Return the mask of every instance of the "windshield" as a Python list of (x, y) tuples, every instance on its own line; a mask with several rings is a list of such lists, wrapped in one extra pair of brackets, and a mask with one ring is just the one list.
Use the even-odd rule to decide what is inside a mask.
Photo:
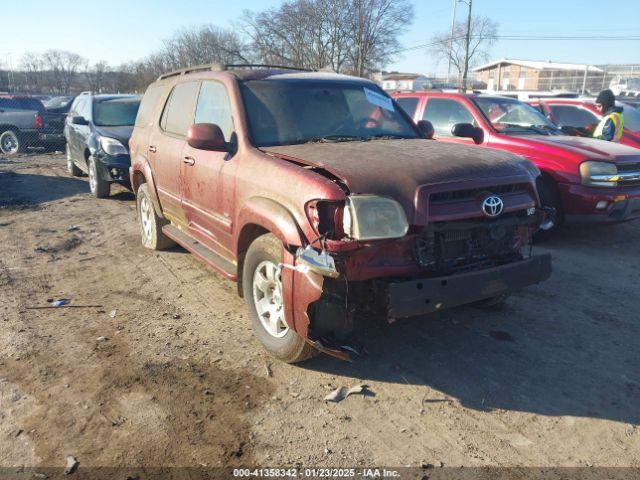
[(128, 98), (96, 99), (94, 107), (94, 123), (98, 126), (134, 126), (135, 120), (140, 103), (140, 97), (126, 97)]
[(50, 99), (43, 102), (46, 108), (48, 109), (64, 107), (68, 106), (70, 104), (74, 97), (68, 96), (61, 96), (55, 97)]
[(640, 132), (640, 111), (634, 108), (628, 104), (623, 104), (624, 128), (628, 129), (634, 132)]
[(495, 129), (502, 132), (527, 131), (534, 133), (547, 133), (552, 132), (557, 133), (561, 131), (535, 108), (518, 100), (506, 98), (488, 97), (475, 97), (475, 102), (485, 115)]
[(411, 123), (397, 110), (391, 99), (374, 85), (355, 83), (267, 80), (253, 80), (240, 84), (252, 138), (256, 147), (305, 143), (315, 141), (335, 141), (368, 140), (376, 138), (418, 138), (418, 133)]
[(633, 90), (640, 90), (640, 78), (631, 78), (627, 80), (627, 85), (628, 89)]

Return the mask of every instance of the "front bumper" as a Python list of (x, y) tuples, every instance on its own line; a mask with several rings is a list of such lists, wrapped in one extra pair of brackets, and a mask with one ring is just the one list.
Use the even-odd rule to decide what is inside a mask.
[[(609, 223), (620, 222), (640, 218), (640, 186), (608, 188), (597, 188), (574, 184), (559, 184), (563, 204), (565, 221), (572, 223)], [(604, 201), (607, 205), (603, 208), (598, 208), (598, 203), (602, 207)]]
[(397, 319), (431, 313), (448, 308), (454, 307), (505, 294), (545, 280), (551, 275), (551, 255), (545, 254), (492, 268), (447, 276), (406, 280), (379, 279), (375, 282), (386, 292), (387, 314), (390, 319)]
[(130, 182), (129, 170), (131, 165), (130, 155), (109, 155), (102, 153), (95, 156), (100, 177), (104, 180), (109, 182), (113, 182), (128, 186)]

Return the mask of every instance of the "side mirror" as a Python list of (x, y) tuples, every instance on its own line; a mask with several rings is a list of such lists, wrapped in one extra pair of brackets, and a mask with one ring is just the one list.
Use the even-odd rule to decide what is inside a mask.
[(73, 116), (71, 119), (71, 123), (75, 125), (88, 125), (88, 121), (82, 116)]
[(228, 152), (228, 146), (225, 141), (223, 132), (218, 125), (209, 123), (199, 123), (190, 126), (187, 135), (187, 143), (193, 148), (201, 150), (215, 151)]
[(473, 139), (474, 143), (478, 144), (482, 143), (484, 137), (484, 133), (482, 129), (478, 127), (476, 127), (469, 123), (457, 123), (452, 126), (451, 132), (453, 136)]
[(425, 138), (430, 139), (432, 139), (434, 135), (434, 130), (433, 126), (431, 122), (426, 120), (420, 120), (417, 124), (419, 130)]

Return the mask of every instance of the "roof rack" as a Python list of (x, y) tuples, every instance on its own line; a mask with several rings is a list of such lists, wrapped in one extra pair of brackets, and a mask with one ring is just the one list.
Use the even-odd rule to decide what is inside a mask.
[(225, 65), (226, 69), (239, 68), (265, 68), (286, 70), (301, 71), (305, 71), (310, 72), (317, 71), (317, 70), (298, 67), (278, 65), (268, 64), (252, 64), (249, 63), (245, 64), (229, 64)]
[(227, 64), (223, 65), (221, 64), (213, 63), (211, 64), (206, 64), (188, 67), (176, 70), (160, 75), (157, 80), (160, 80), (175, 76), (183, 75), (196, 72), (205, 71), (223, 71), (238, 68), (265, 68), (300, 71), (316, 71), (314, 70), (296, 67), (278, 65), (262, 64)]
[(84, 92), (80, 92), (79, 95), (91, 95), (94, 93), (91, 91), (82, 91)]

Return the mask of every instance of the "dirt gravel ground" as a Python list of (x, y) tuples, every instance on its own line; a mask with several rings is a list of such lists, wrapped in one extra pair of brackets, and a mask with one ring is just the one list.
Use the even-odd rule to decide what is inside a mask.
[[(555, 270), (550, 280), (513, 296), (502, 311), (492, 312), (463, 308), (389, 325), (377, 321), (365, 322), (360, 332), (369, 356), (350, 364), (323, 355), (297, 367), (276, 362), (264, 353), (251, 331), (243, 302), (235, 293), (235, 285), (210, 270), (181, 248), (156, 254), (140, 247), (133, 195), (118, 187), (107, 200), (91, 198), (86, 179), (67, 176), (62, 155), (31, 155), (0, 159), (0, 466), (37, 466), (64, 467), (66, 455), (74, 455), (83, 466), (413, 466), (429, 463), (448, 466), (640, 466), (640, 222), (604, 227), (565, 229), (538, 250), (552, 252)], [(326, 404), (322, 398), (336, 387), (367, 383), (372, 396), (351, 396), (337, 404)], [(86, 308), (31, 309), (65, 297), (75, 305), (100, 305)]]

